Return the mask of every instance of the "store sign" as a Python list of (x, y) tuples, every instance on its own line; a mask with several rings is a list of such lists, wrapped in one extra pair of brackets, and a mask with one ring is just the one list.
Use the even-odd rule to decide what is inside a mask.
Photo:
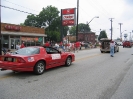
[(20, 31), (21, 27), (19, 26), (7, 25), (5, 25), (5, 29), (7, 30), (11, 30)]
[(38, 40), (40, 42), (42, 42), (43, 38), (41, 37), (39, 37)]
[(75, 25), (76, 23), (76, 18), (75, 11), (76, 13), (75, 8), (70, 8), (68, 9), (64, 9), (60, 10), (62, 11), (62, 25), (64, 26)]
[(74, 18), (74, 14), (69, 14), (71, 15), (63, 15), (63, 20), (73, 20)]
[[(41, 42), (38, 37), (21, 37), (21, 40), (26, 42), (27, 41), (31, 41), (32, 42), (34, 41), (39, 42), (37, 41)], [(41, 38), (41, 37), (40, 36), (40, 38)]]

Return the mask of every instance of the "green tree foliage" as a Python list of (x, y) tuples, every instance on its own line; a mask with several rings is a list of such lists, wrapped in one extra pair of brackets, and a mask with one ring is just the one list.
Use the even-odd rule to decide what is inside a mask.
[(78, 31), (81, 32), (90, 32), (91, 30), (89, 26), (89, 25), (82, 23), (81, 22), (78, 26)]
[(24, 23), (20, 23), (20, 26), (25, 26)]
[(71, 35), (75, 36), (76, 34), (76, 26), (72, 26), (71, 28), (70, 26), (69, 32), (70, 30), (70, 35)]
[[(25, 19), (24, 25), (29, 26), (39, 27), (44, 26), (48, 26), (45, 30), (46, 35), (47, 33), (48, 39), (51, 39), (53, 41), (60, 41), (61, 21), (61, 16), (60, 18), (59, 13), (60, 13), (57, 8), (50, 5), (50, 6), (45, 7), (47, 8), (42, 8), (42, 11), (40, 11), (39, 15), (28, 15), (26, 21)], [(67, 34), (67, 30), (69, 29), (68, 27), (64, 27), (64, 30), (63, 35), (66, 36)]]
[(64, 26), (63, 29), (63, 35), (64, 37), (67, 36), (67, 32), (69, 29), (69, 27), (68, 26)]
[[(89, 25), (83, 23), (79, 23), (78, 26), (78, 32), (90, 32), (91, 30), (89, 26)], [(76, 26), (72, 26), (70, 29), (70, 34), (72, 35), (76, 35)]]
[(27, 18), (24, 23), (25, 26), (30, 26), (39, 27), (37, 26), (38, 22), (37, 19), (38, 17), (37, 16), (32, 14), (33, 15), (28, 15)]
[(99, 36), (98, 38), (99, 42), (101, 38), (108, 38), (107, 35), (106, 31), (102, 30), (104, 31), (101, 31)]

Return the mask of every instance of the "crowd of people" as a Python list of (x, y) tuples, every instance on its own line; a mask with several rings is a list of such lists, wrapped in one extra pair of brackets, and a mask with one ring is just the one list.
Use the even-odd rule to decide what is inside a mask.
[[(70, 43), (72, 42), (64, 43), (62, 42), (58, 43), (54, 43), (54, 44), (49, 42), (48, 40), (44, 45), (45, 46), (49, 47), (53, 47), (59, 50), (66, 52), (75, 52), (73, 53), (78, 52), (80, 52), (78, 51), (82, 49), (80, 48), (84, 45), (85, 49), (87, 48), (91, 48), (91, 47), (84, 43), (85, 44), (82, 43), (78, 41), (76, 42)], [(8, 55), (11, 54), (11, 50), (9, 49), (7, 49), (3, 48), (2, 50), (5, 56), (7, 53)], [(21, 45), (18, 43), (16, 46), (16, 50), (19, 50), (20, 48), (24, 48), (25, 46), (23, 41)]]
[[(2, 50), (4, 55), (10, 55), (11, 54), (11, 50), (9, 49), (3, 48)], [(23, 48), (25, 47), (24, 42), (20, 45), (19, 42), (16, 46), (16, 50), (20, 50), (18, 49)]]
[(77, 51), (81, 50), (82, 43), (78, 41), (73, 43), (68, 42), (70, 43), (66, 43), (60, 42), (61, 43), (50, 44), (50, 42), (47, 42), (43, 45), (46, 46), (51, 46), (59, 50), (61, 50), (65, 52), (79, 52)]

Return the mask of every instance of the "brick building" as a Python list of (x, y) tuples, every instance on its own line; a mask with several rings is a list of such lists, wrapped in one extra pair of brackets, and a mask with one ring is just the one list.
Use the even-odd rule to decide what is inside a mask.
[(81, 41), (95, 43), (96, 41), (96, 36), (94, 32), (86, 32), (88, 33), (84, 32), (79, 32), (78, 35), (78, 40)]
[(46, 36), (45, 34), (45, 30), (42, 28), (33, 27), (27, 26), (23, 26), (12, 24), (5, 23), (1, 23), (1, 39), (2, 47), (8, 48), (11, 49), (16, 49), (16, 45), (18, 44), (22, 44), (20, 43), (24, 42), (25, 46), (35, 46), (43, 44)]
[[(78, 41), (79, 41), (83, 42), (82, 41), (86, 42), (90, 42), (94, 44), (94, 43), (98, 41), (97, 39), (98, 35), (95, 35), (95, 32), (86, 32), (88, 33), (82, 32), (78, 32)], [(74, 42), (72, 41), (76, 41), (76, 36), (72, 36), (71, 35), (67, 36), (65, 38), (70, 40), (68, 41)]]

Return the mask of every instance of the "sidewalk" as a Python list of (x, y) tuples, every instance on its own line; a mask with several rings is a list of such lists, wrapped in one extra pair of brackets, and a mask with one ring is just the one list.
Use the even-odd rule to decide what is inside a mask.
[[(82, 47), (80, 51), (79, 49), (79, 52), (83, 50), (86, 50), (97, 49), (98, 48), (99, 50), (99, 46), (95, 48), (87, 48), (85, 49), (85, 47)], [(60, 51), (62, 51), (62, 48), (59, 48)], [(70, 51), (70, 52), (72, 52), (74, 51)], [(69, 52), (69, 51), (65, 51), (68, 52)]]

